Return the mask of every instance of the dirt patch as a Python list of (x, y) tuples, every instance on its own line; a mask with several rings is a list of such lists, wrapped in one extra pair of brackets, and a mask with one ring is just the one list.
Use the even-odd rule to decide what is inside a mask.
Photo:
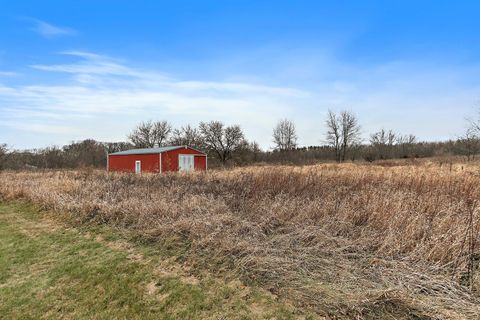
[(157, 282), (155, 281), (151, 281), (153, 282), (149, 282), (146, 287), (146, 291), (148, 295), (155, 295), (158, 290)]

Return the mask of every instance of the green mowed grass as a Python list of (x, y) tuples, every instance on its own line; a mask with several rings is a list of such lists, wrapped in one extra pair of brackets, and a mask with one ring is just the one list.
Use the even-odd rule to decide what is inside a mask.
[(262, 290), (243, 286), (237, 281), (223, 281), (211, 276), (196, 277), (183, 270), (173, 257), (167, 257), (162, 250), (130, 243), (114, 231), (103, 228), (75, 228), (52, 219), (27, 204), (16, 202), (0, 203), (0, 318), (5, 319), (34, 319), (45, 318), (82, 319), (253, 319), (261, 318), (282, 319), (294, 318), (291, 307), (286, 307)]

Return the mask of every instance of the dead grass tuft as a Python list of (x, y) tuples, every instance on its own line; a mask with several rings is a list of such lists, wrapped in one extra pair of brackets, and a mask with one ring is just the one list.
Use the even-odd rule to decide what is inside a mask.
[(480, 166), (431, 162), (382, 165), (329, 164), (304, 167), (257, 167), (193, 174), (146, 175), (139, 177), (131, 175), (73, 171), (0, 173), (0, 196), (6, 199), (23, 198), (57, 212), (68, 212), (81, 223), (104, 223), (135, 231), (152, 241), (174, 239), (190, 244), (186, 257), (197, 263), (207, 262), (215, 270), (234, 269), (244, 280), (255, 282), (297, 305), (325, 316), (371, 318), (381, 313), (407, 319), (476, 319), (480, 311), (479, 287), (474, 277), (480, 258), (479, 240), (480, 224)]

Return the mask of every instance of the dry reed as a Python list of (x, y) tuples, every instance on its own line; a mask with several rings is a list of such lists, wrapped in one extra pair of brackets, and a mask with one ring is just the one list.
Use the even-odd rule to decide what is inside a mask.
[(380, 318), (387, 313), (397, 318), (434, 319), (478, 319), (480, 314), (480, 300), (474, 276), (480, 259), (479, 234), (480, 167), (423, 163), (419, 165), (383, 166), (346, 164), (340, 165), (329, 164), (304, 167), (275, 166), (246, 168), (190, 174), (144, 175), (140, 177), (126, 174), (109, 174), (97, 171), (5, 172), (0, 174), (0, 196), (6, 199), (23, 198), (56, 212), (68, 212), (80, 222), (104, 223), (135, 231), (149, 239), (176, 239), (189, 243), (188, 259), (197, 260), (201, 253), (207, 252), (213, 268), (232, 268), (245, 280), (259, 284), (300, 307), (332, 318)]

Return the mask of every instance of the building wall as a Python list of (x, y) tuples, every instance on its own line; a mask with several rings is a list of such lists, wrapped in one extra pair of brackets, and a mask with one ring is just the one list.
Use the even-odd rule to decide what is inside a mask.
[(194, 156), (194, 167), (196, 171), (206, 171), (207, 169), (207, 156), (205, 155)]
[(155, 154), (129, 155), (109, 155), (109, 159), (108, 168), (109, 171), (135, 172), (135, 161), (140, 160), (141, 162), (141, 168), (142, 172), (149, 172), (158, 173), (160, 166), (159, 153)]
[(195, 155), (194, 160), (194, 166), (195, 170), (206, 170), (206, 156), (193, 149), (187, 148), (178, 149), (162, 153), (162, 172), (173, 171), (178, 171), (179, 155), (182, 154), (191, 154)]

